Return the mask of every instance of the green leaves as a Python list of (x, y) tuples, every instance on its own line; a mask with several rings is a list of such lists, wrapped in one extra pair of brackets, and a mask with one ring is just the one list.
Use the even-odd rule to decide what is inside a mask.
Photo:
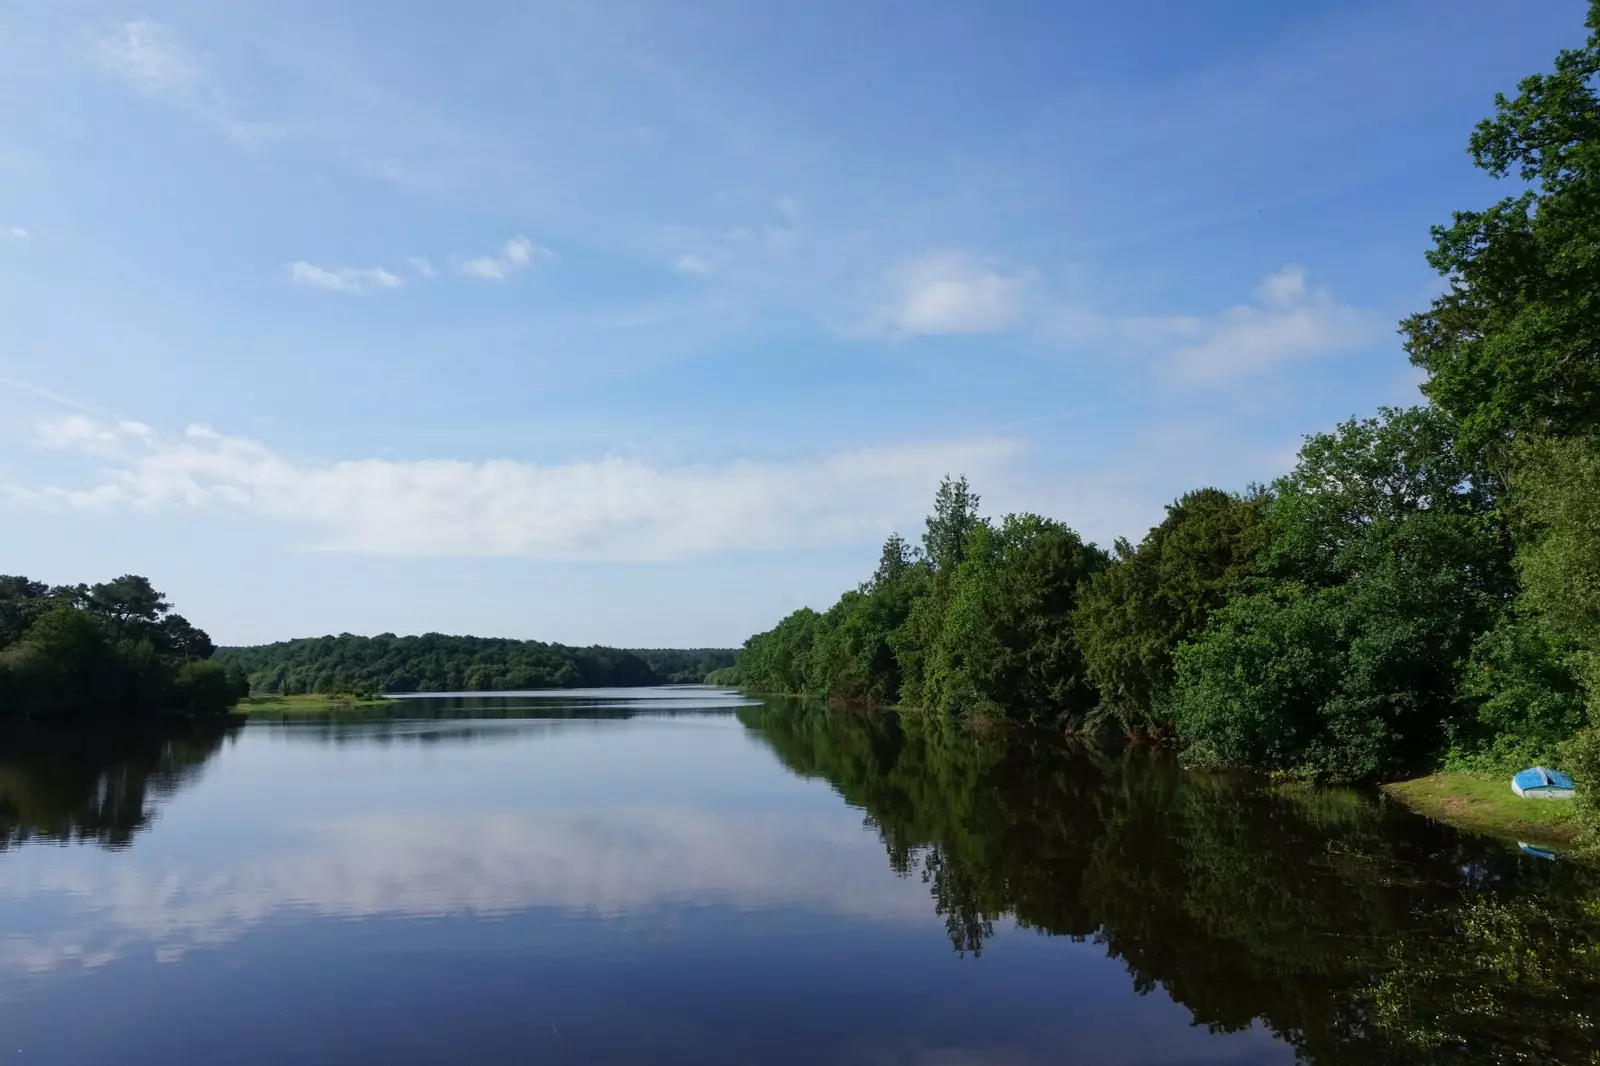
[[(1600, 425), (1600, 102), (1593, 83), (1600, 70), (1600, 36), (1591, 36), (1583, 49), (1562, 52), (1553, 72), (1524, 79), (1516, 99), (1496, 98), (1496, 115), (1480, 124), (1470, 141), (1475, 164), (1498, 178), (1514, 173), (1537, 187), (1504, 199), (1486, 210), (1457, 212), (1451, 225), (1436, 227), (1429, 263), (1452, 283), (1428, 310), (1406, 319), (1401, 327), (1412, 362), (1430, 374), (1423, 392), (1458, 420), (1462, 439), (1500, 463), (1511, 438), (1582, 434)], [(1600, 32), (1600, 5), (1592, 5), (1589, 26)]]
[(1265, 537), (1258, 498), (1245, 499), (1214, 488), (1190, 492), (1168, 507), (1166, 518), (1135, 548), (1122, 541), (1118, 546), (1118, 562), (1094, 576), (1082, 592), (1074, 620), (1075, 635), (1084, 659), (1086, 674), (1098, 687), (1104, 710), (1130, 732), (1162, 729), (1162, 703), (1173, 678), (1172, 657), (1180, 643), (1205, 626), (1210, 614), (1225, 603), (1240, 581), (1253, 572)]

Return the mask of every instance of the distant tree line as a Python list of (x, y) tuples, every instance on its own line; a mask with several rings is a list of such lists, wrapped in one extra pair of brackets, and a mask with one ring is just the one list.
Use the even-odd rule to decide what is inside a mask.
[(670, 649), (628, 650), (597, 646), (573, 647), (541, 642), (430, 633), (405, 637), (387, 633), (369, 637), (348, 634), (298, 639), (257, 646), (222, 648), (216, 660), (243, 674), (254, 692), (277, 694), (494, 691), (652, 685), (702, 681), (709, 672), (732, 665), (734, 649)]
[(1107, 554), (1059, 522), (1030, 513), (985, 519), (965, 478), (944, 480), (918, 547), (891, 536), (873, 576), (822, 614), (805, 608), (747, 641), (734, 668), (713, 679), (861, 705), (903, 705), (950, 717), (997, 716), (1077, 731), (1112, 724), (1131, 735), (1172, 741), (1192, 763), (1247, 766), (1325, 779), (1374, 780), (1445, 762), (1499, 766), (1558, 758), (1600, 787), (1600, 97), (1600, 2), (1592, 4), (1586, 47), (1561, 54), (1552, 73), (1528, 78), (1470, 138), (1474, 162), (1494, 176), (1520, 178), (1523, 190), (1483, 211), (1464, 211), (1436, 230), (1428, 260), (1448, 281), (1448, 290), (1400, 326), (1411, 361), (1426, 373), (1426, 406), (1389, 410), (1307, 437), (1292, 471), (1242, 494), (1207, 488), (1184, 494), (1137, 544), (1119, 539)]
[(243, 675), (211, 659), (215, 648), (207, 634), (176, 613), (148, 579), (134, 574), (100, 584), (53, 587), (21, 576), (0, 576), (0, 724), (43, 723), (90, 718), (105, 721), (145, 720), (166, 713), (216, 714), (230, 709), (245, 691)]

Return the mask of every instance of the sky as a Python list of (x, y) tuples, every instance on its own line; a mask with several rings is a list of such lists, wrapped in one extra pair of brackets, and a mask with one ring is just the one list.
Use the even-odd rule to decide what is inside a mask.
[(224, 645), (342, 632), (451, 632), (627, 646), (732, 646), (801, 605), (823, 608), (869, 573), (890, 531), (916, 539), (941, 474), (968, 475), (987, 514), (1038, 511), (1103, 544), (1140, 537), (1185, 490), (1262, 483), (1290, 468), (1303, 435), (1421, 397), (1395, 328), (1443, 286), (1424, 260), (1431, 226), (1511, 192), (1471, 166), (1465, 142), (1495, 98), (1584, 38), (1582, 0), (811, 2), (266, 2), (21, 0), (0, 11), (0, 570), (61, 584), (142, 573)]

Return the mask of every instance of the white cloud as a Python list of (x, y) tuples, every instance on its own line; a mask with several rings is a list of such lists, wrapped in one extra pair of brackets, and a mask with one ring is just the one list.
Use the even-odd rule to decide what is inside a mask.
[(39, 440), (46, 446), (98, 457), (104, 469), (100, 482), (85, 488), (46, 487), (40, 495), (72, 507), (233, 508), (310, 527), (312, 548), (355, 553), (519, 557), (554, 559), (663, 560), (723, 552), (764, 552), (873, 537), (923, 513), (930, 489), (944, 473), (993, 474), (1018, 452), (1017, 441), (997, 438), (873, 448), (795, 462), (736, 462), (720, 466), (662, 467), (616, 456), (551, 466), (505, 459), (470, 462), (457, 460), (294, 462), (260, 443), (193, 426), (178, 440), (74, 416), (47, 424)]
[(435, 276), (435, 270), (429, 258), (420, 256), (408, 256), (407, 262), (420, 276), (430, 278)]
[(142, 90), (154, 92), (186, 90), (200, 79), (198, 63), (171, 32), (158, 24), (142, 20), (128, 21), (97, 43), (98, 56), (103, 69)]
[(1050, 335), (1065, 345), (1149, 359), (1170, 383), (1196, 385), (1257, 374), (1278, 365), (1343, 350), (1367, 342), (1382, 332), (1384, 316), (1375, 310), (1339, 304), (1326, 288), (1310, 286), (1307, 268), (1294, 263), (1265, 278), (1255, 289), (1256, 304), (1240, 304), (1209, 315), (1108, 316), (1082, 307), (1056, 306), (1047, 313)]
[(1289, 264), (1276, 273), (1267, 277), (1257, 288), (1256, 293), (1260, 301), (1274, 307), (1286, 307), (1294, 305), (1305, 299), (1308, 292), (1307, 282), (1308, 272), (1304, 266), (1297, 264)]
[(346, 268), (324, 269), (301, 259), (288, 266), (290, 280), (297, 284), (305, 284), (329, 290), (350, 293), (364, 293), (376, 288), (395, 288), (403, 285), (402, 279), (382, 268)]
[(675, 269), (681, 273), (703, 276), (709, 274), (712, 269), (710, 262), (702, 256), (691, 253), (686, 253), (676, 258)]
[(549, 250), (533, 244), (527, 237), (518, 235), (505, 242), (498, 256), (469, 259), (460, 264), (459, 270), (466, 275), (487, 280), (499, 280), (526, 267), (536, 258), (548, 258), (554, 256)]
[(29, 235), (28, 231), (23, 227), (14, 225), (9, 227), (5, 231), (9, 237), (16, 239), (26, 239)]
[(1266, 278), (1257, 289), (1257, 297), (1265, 306), (1235, 305), (1200, 326), (1201, 340), (1171, 353), (1164, 364), (1178, 380), (1201, 383), (1248, 375), (1282, 364), (1353, 347), (1374, 337), (1378, 331), (1378, 316), (1369, 310), (1338, 304), (1326, 289), (1308, 287), (1306, 268), (1293, 264)]
[(895, 332), (907, 335), (997, 332), (1015, 324), (1023, 310), (1031, 275), (1026, 271), (1003, 273), (992, 265), (963, 253), (934, 253), (907, 264), (891, 276), (892, 296), (880, 313), (880, 320)]

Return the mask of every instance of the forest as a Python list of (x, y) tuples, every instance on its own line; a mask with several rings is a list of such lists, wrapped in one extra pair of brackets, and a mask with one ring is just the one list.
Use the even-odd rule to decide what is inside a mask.
[(125, 575), (107, 583), (54, 587), (20, 576), (0, 576), (0, 725), (35, 724), (92, 719), (101, 722), (136, 723), (171, 714), (219, 714), (231, 709), (247, 691), (243, 675), (212, 659), (215, 648), (209, 636), (180, 616), (144, 576)]
[(493, 691), (698, 683), (709, 673), (733, 664), (734, 649), (619, 649), (596, 646), (579, 648), (541, 642), (428, 633), (416, 637), (385, 634), (369, 637), (347, 634), (290, 640), (266, 645), (220, 648), (216, 661), (243, 675), (257, 693), (387, 693)]
[(1526, 78), (1469, 137), (1473, 164), (1513, 187), (1507, 198), (1434, 227), (1427, 261), (1445, 280), (1445, 292), (1399, 324), (1404, 351), (1425, 376), (1421, 406), (1381, 410), (1306, 437), (1293, 468), (1269, 484), (1235, 492), (1208, 486), (1181, 495), (1137, 542), (1119, 538), (1108, 551), (1086, 542), (1065, 523), (1035, 514), (982, 517), (979, 497), (963, 477), (944, 479), (919, 544), (891, 535), (871, 576), (822, 613), (804, 607), (746, 642), (734, 666), (711, 679), (761, 692), (802, 694), (845, 705), (913, 707), (938, 720), (1005, 719), (1079, 733), (1107, 730), (1173, 746), (1191, 766), (1242, 766), (1316, 780), (1376, 781), (1442, 765), (1488, 768), (1557, 759), (1583, 781), (1600, 781), (1600, 104), (1600, 3), (1593, 4), (1586, 46), (1560, 54), (1552, 71)]

